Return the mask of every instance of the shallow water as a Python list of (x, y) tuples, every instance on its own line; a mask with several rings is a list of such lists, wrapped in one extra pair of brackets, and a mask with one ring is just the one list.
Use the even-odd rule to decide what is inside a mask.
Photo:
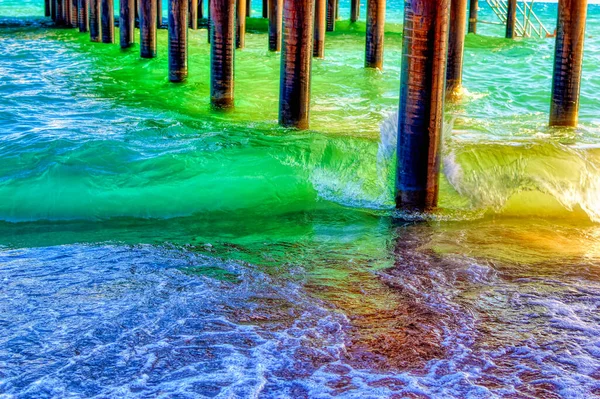
[[(268, 54), (263, 22), (251, 20), (246, 49), (236, 52), (236, 110), (224, 113), (210, 111), (206, 30), (190, 32), (190, 80), (184, 85), (167, 82), (166, 31), (159, 31), (159, 58), (140, 61), (136, 48), (123, 53), (116, 46), (89, 43), (89, 37), (70, 29), (53, 29), (42, 17), (41, 2), (4, 0), (0, 5), (0, 350), (0, 398), (89, 397), (330, 397), (585, 398), (600, 396), (600, 123), (600, 5), (590, 5), (579, 128), (573, 130), (547, 129), (553, 40), (502, 40), (502, 26), (480, 25), (480, 36), (467, 36), (464, 78), (466, 94), (458, 104), (448, 104), (440, 210), (421, 223), (394, 223), (392, 198), (394, 131), (400, 72), (402, 4), (389, 2), (384, 72), (363, 70), (364, 23), (338, 22), (337, 32), (327, 37), (326, 59), (313, 62), (311, 131), (295, 132), (277, 127), (279, 55)], [(549, 28), (555, 22), (556, 4), (537, 4), (537, 11)], [(493, 21), (491, 11), (482, 5), (482, 18)], [(348, 2), (341, 2), (342, 18), (349, 14)]]

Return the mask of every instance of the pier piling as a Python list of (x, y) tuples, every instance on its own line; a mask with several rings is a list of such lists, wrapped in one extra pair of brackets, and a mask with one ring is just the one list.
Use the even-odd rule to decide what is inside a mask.
[(445, 90), (446, 61), (448, 41), (450, 0), (406, 0), (405, 5), (404, 34), (402, 56), (402, 63), (397, 150), (397, 166), (395, 199), (397, 208), (422, 211), (434, 208), (437, 204), (439, 185), (440, 151), (442, 133)]
[(246, 17), (246, 0), (236, 0), (236, 49), (243, 49), (245, 46)]
[(313, 56), (317, 58), (324, 58), (324, 52), (326, 32), (326, 28), (327, 0), (315, 0), (315, 7), (314, 30), (314, 37), (313, 52)]
[(71, 21), (71, 25), (69, 26), (76, 28), (79, 26), (78, 21), (78, 0), (71, 0), (71, 5), (70, 10), (71, 14), (70, 17)]
[(188, 14), (189, 0), (169, 0), (168, 17), (168, 50), (169, 80), (172, 82), (183, 82), (187, 77), (188, 73), (187, 46)]
[(550, 116), (550, 126), (576, 127), (578, 122), (579, 103), (581, 83), (585, 30), (587, 11), (587, 0), (559, 0), (558, 9), (558, 17), (553, 76)]
[(119, 24), (120, 36), (120, 48), (125, 49), (131, 47), (135, 41), (134, 36), (135, 38), (135, 0), (120, 0)]
[(251, 0), (246, 0), (246, 17), (251, 17)]
[(78, 22), (79, 32), (84, 33), (89, 31), (89, 0), (78, 0)]
[(313, 44), (314, 0), (284, 0), (283, 19), (283, 46), (281, 56), (280, 94), (279, 115), (279, 122), (282, 126), (293, 127), (300, 129), (307, 129), (309, 125), (310, 91), (311, 71)]
[[(367, 14), (366, 37), (365, 62), (365, 67), (370, 68), (383, 69), (384, 34), (385, 16), (386, 0), (367, 0)], [(408, 0), (405, 4), (409, 4)]]
[(351, 12), (350, 21), (353, 23), (357, 22), (359, 18), (360, 12), (360, 0), (351, 0)]
[(57, 18), (56, 7), (57, 0), (50, 0), (51, 4), (51, 14), (50, 16), (52, 20), (56, 23)]
[(92, 42), (101, 42), (101, 23), (100, 4), (100, 0), (90, 0), (89, 18), (89, 22), (90, 38)]
[(514, 39), (516, 36), (515, 24), (516, 22), (517, 0), (508, 0), (507, 10), (506, 31), (506, 38), (510, 39)]
[(269, 0), (269, 27), (268, 29), (269, 51), (276, 52), (281, 51), (282, 26), (283, 12), (283, 0)]
[(235, 19), (235, 0), (210, 0), (211, 34), (211, 54), (210, 58), (211, 68), (211, 103), (214, 108), (229, 108), (234, 106), (234, 72), (233, 65), (234, 61)]
[(269, 17), (269, 13), (268, 8), (269, 8), (269, 4), (268, 3), (272, 0), (262, 0), (262, 18), (267, 18)]
[(101, 0), (101, 14), (102, 36), (102, 43), (114, 43), (114, 0)]
[(50, 0), (45, 0), (44, 3), (44, 13), (45, 17), (50, 17), (51, 15), (51, 9)]
[(335, 30), (335, 19), (336, 21), (335, 14), (336, 0), (326, 0), (327, 1), (326, 14), (326, 31), (331, 32)]
[(162, 0), (156, 0), (156, 15), (157, 25), (157, 29), (160, 29), (162, 26), (163, 19), (162, 4)]
[(202, 0), (197, 0), (197, 18), (200, 20), (204, 18), (204, 13), (203, 9), (204, 5), (204, 1)]
[(139, 14), (140, 26), (140, 54), (142, 58), (154, 58), (157, 54), (157, 19), (156, 15), (157, 11), (157, 0), (140, 0), (140, 10)]
[(477, 32), (478, 6), (478, 0), (470, 0), (469, 11), (469, 16), (468, 33), (471, 33), (476, 34)]
[(446, 82), (446, 91), (447, 99), (458, 94), (462, 85), (462, 77), (464, 46), (466, 29), (467, 0), (451, 0), (449, 35)]
[(189, 0), (188, 5), (188, 27), (193, 30), (197, 30), (198, 28), (198, 0)]

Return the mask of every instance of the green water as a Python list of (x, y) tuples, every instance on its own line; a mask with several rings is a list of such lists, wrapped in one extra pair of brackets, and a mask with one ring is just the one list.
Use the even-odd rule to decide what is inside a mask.
[[(575, 129), (547, 128), (554, 40), (541, 39), (503, 40), (502, 27), (481, 24), (480, 35), (466, 37), (463, 99), (447, 105), (439, 209), (419, 224), (393, 220), (394, 139), (401, 59), (402, 2), (388, 2), (384, 71), (364, 70), (364, 4), (359, 24), (338, 21), (336, 32), (326, 36), (326, 59), (312, 62), (311, 130), (300, 132), (277, 127), (280, 54), (268, 53), (264, 20), (250, 19), (245, 49), (235, 54), (235, 109), (222, 113), (209, 108), (209, 49), (205, 30), (190, 31), (189, 80), (183, 85), (167, 81), (167, 30), (158, 33), (158, 59), (140, 60), (138, 46), (123, 52), (118, 46), (95, 43), (73, 29), (55, 29), (42, 16), (41, 2), (4, 0), (0, 5), (0, 276), (0, 396), (31, 397), (151, 397), (169, 395), (252, 397), (410, 397), (591, 397), (599, 393), (598, 308), (600, 301), (600, 34), (600, 5), (589, 5), (579, 126)], [(205, 314), (236, 326), (234, 336), (215, 343), (211, 334), (221, 327), (181, 327)], [(180, 354), (188, 346), (212, 350), (231, 346), (238, 356), (206, 359)], [(541, 3), (535, 9), (548, 27), (554, 26), (556, 4)], [(221, 380), (220, 364), (241, 382)], [(493, 22), (493, 12), (482, 3), (482, 18)], [(236, 341), (252, 330), (252, 345)], [(342, 19), (349, 14), (348, 2), (341, 2)]]

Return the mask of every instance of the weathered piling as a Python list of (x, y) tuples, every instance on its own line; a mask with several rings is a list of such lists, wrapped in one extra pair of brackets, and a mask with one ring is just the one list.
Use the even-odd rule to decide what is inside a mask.
[(476, 34), (477, 32), (478, 6), (478, 0), (470, 0), (469, 11), (469, 16), (468, 33), (471, 33)]
[(269, 51), (277, 52), (281, 51), (282, 26), (283, 12), (283, 0), (269, 0), (269, 27), (268, 31), (269, 47)]
[(233, 106), (234, 102), (234, 70), (233, 65), (234, 61), (235, 9), (235, 0), (210, 0), (211, 34), (211, 103), (213, 107), (220, 108), (228, 108)]
[(506, 38), (513, 39), (516, 37), (516, 31), (515, 26), (516, 22), (517, 0), (508, 0), (507, 9), (506, 32)]
[(573, 127), (577, 126), (578, 118), (582, 68), (587, 7), (587, 0), (559, 0), (557, 29), (554, 64), (551, 102), (550, 113), (550, 126), (556, 126)]
[(142, 58), (152, 58), (156, 57), (157, 53), (157, 0), (140, 0), (140, 10), (139, 14), (140, 26), (140, 54)]
[(327, 0), (315, 0), (314, 36), (313, 52), (313, 56), (317, 58), (324, 58), (324, 53), (327, 19), (326, 21), (327, 7)]
[(251, 0), (246, 0), (246, 17), (251, 17)]
[(326, 31), (331, 32), (335, 30), (335, 22), (336, 18), (335, 16), (336, 0), (327, 0), (326, 15)]
[(56, 15), (55, 17), (55, 21), (56, 25), (60, 26), (64, 24), (64, 12), (63, 14), (64, 6), (64, 0), (54, 0), (55, 10)]
[(188, 14), (189, 0), (169, 0), (168, 17), (168, 49), (169, 71), (169, 80), (172, 82), (182, 82), (187, 78), (188, 72), (187, 36), (188, 22)]
[(236, 45), (236, 49), (243, 49), (245, 46), (246, 17), (246, 0), (236, 0)]
[(188, 26), (190, 29), (197, 30), (198, 28), (198, 0), (189, 0), (188, 7)]
[(268, 3), (272, 0), (262, 0), (262, 18), (267, 18), (269, 17), (269, 13), (268, 10), (269, 6)]
[(449, 37), (447, 63), (446, 86), (446, 94), (451, 97), (458, 94), (462, 85), (462, 75), (464, 47), (466, 28), (467, 0), (451, 0)]
[(120, 34), (120, 47), (123, 49), (131, 47), (135, 41), (134, 36), (135, 38), (135, 0), (120, 0), (119, 24)]
[(307, 129), (309, 125), (310, 91), (311, 71), (313, 43), (314, 0), (284, 0), (283, 19), (283, 45), (281, 57), (280, 93), (279, 116), (279, 122), (282, 126), (293, 127), (300, 129)]
[(102, 37), (102, 43), (114, 43), (114, 0), (101, 0), (101, 15)]
[(79, 32), (84, 33), (89, 31), (89, 0), (78, 0), (78, 22)]
[(89, 20), (90, 38), (92, 42), (101, 42), (101, 23), (100, 4), (100, 0), (90, 0)]
[(78, 27), (78, 0), (70, 0), (70, 26), (73, 27)]
[(203, 9), (204, 4), (203, 0), (198, 0), (197, 3), (197, 17), (198, 19), (202, 19), (204, 18), (204, 14)]
[(56, 7), (57, 0), (50, 0), (51, 4), (51, 14), (50, 16), (53, 21), (56, 22), (57, 18)]
[[(365, 67), (371, 68), (382, 69), (383, 67), (384, 41), (385, 10), (386, 6), (386, 0), (367, 0), (367, 16), (366, 37), (365, 60)], [(410, 1), (406, 1), (406, 7)]]
[(71, 26), (71, 1), (73, 0), (61, 0), (63, 1), (63, 5), (61, 10), (62, 12), (63, 20), (63, 24), (66, 26)]
[(351, 0), (351, 14), (350, 19), (352, 23), (358, 21), (360, 14), (360, 0)]
[(162, 27), (163, 18), (162, 5), (162, 0), (156, 0), (156, 15), (157, 25), (157, 29)]
[(207, 40), (210, 45), (211, 42), (211, 27), (212, 23), (211, 14), (211, 0), (207, 0), (207, 7), (208, 5), (207, 12)]
[(397, 208), (409, 210), (429, 210), (437, 205), (439, 185), (440, 151), (443, 122), (447, 45), (448, 41), (450, 0), (406, 0), (405, 5), (404, 29), (397, 149), (397, 166), (395, 198)]
[(45, 17), (50, 17), (51, 15), (51, 9), (50, 0), (45, 0), (44, 3), (44, 13)]

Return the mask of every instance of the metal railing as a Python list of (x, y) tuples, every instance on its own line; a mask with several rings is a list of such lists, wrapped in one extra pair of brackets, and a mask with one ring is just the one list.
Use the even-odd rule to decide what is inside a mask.
[[(542, 38), (552, 37), (555, 35), (547, 29), (533, 10), (533, 7), (535, 0), (524, 0), (520, 1), (517, 1), (517, 18), (515, 21), (515, 30), (518, 36), (525, 37), (529, 37), (536, 36)], [(507, 21), (508, 4), (508, 0), (485, 0), (499, 20), (501, 24), (505, 25)]]

